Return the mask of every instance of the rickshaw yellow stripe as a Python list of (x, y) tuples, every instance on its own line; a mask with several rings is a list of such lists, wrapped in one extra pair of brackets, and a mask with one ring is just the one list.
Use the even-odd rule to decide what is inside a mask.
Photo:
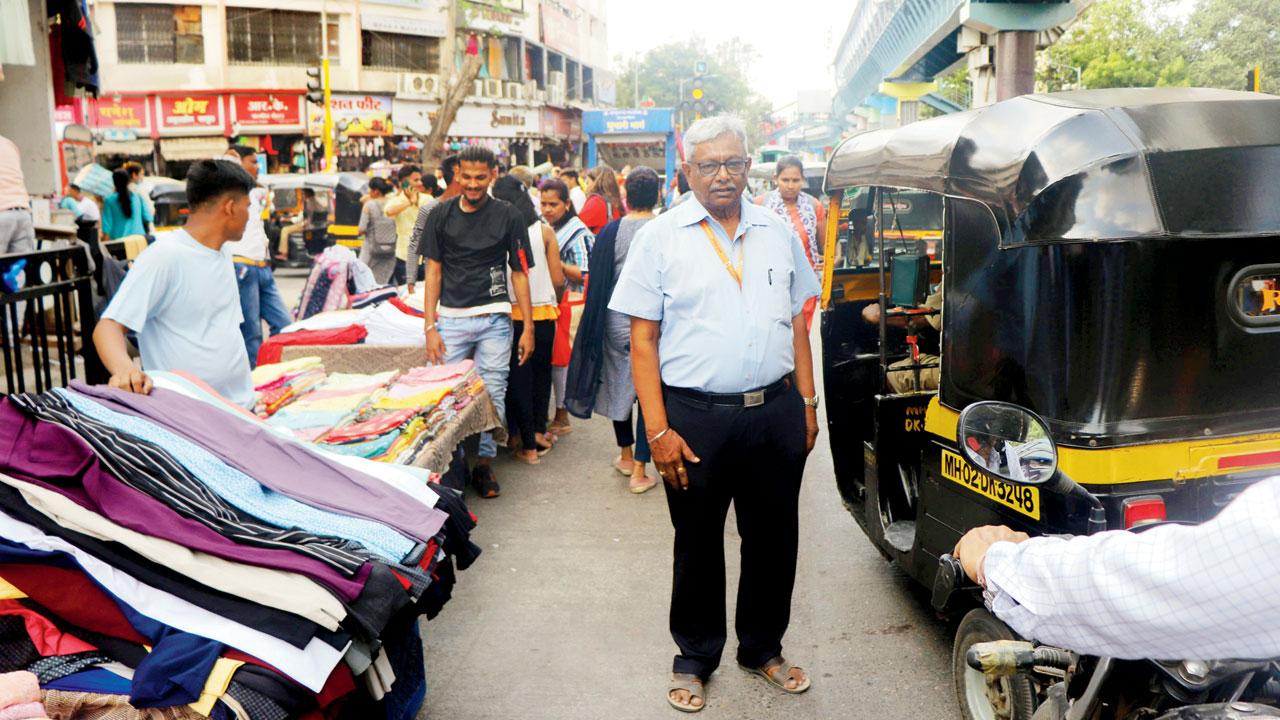
[[(1218, 466), (1221, 460), (1240, 455), (1256, 454), (1280, 450), (1280, 433), (1263, 433), (1210, 439), (1201, 438), (1093, 449), (1058, 447), (1059, 467), (1078, 482), (1093, 485), (1101, 485), (1168, 480), (1185, 480), (1227, 474)], [(959, 413), (941, 405), (935, 396), (926, 410), (925, 430), (954, 446)], [(1280, 466), (1277, 462), (1273, 465), (1252, 466), (1246, 469), (1253, 471)]]
[(824, 310), (829, 308), (834, 270), (836, 249), (838, 245), (840, 214), (843, 192), (838, 192), (831, 195), (827, 216), (827, 223), (825, 233), (821, 305)]

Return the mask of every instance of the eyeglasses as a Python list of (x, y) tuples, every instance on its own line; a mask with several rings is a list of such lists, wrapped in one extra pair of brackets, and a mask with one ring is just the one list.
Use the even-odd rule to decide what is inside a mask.
[(697, 170), (702, 177), (713, 177), (718, 174), (721, 166), (732, 176), (742, 176), (746, 171), (749, 163), (747, 159), (743, 158), (734, 158), (722, 162), (714, 161), (696, 162), (692, 164)]

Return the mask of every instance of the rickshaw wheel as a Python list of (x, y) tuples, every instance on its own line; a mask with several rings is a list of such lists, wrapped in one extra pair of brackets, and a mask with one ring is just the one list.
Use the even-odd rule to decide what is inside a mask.
[(952, 657), (953, 677), (962, 715), (967, 720), (1030, 720), (1035, 708), (1033, 684), (1027, 676), (1019, 675), (1000, 679), (994, 687), (989, 685), (983, 673), (968, 666), (964, 656), (971, 645), (982, 642), (1019, 639), (1009, 627), (981, 607), (966, 614), (957, 628)]

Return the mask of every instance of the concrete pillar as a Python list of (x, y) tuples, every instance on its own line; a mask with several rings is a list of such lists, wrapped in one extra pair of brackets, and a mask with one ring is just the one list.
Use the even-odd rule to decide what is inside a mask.
[[(28, 192), (32, 195), (49, 196), (59, 191), (59, 165), (56, 159), (57, 143), (53, 119), (54, 115), (53, 81), (49, 58), (48, 20), (45, 16), (46, 7), (44, 0), (33, 0), (28, 2), (35, 66), (4, 65), (4, 80), (0, 82), (0, 134), (11, 140), (20, 148), (21, 164)], [(20, 33), (28, 28), (18, 28)]]
[(1014, 97), (1034, 92), (1037, 33), (1033, 31), (1023, 31), (1003, 31), (997, 34), (995, 66), (997, 102)]
[(899, 123), (904, 126), (912, 123), (918, 120), (920, 104), (918, 100), (901, 100), (899, 103)]

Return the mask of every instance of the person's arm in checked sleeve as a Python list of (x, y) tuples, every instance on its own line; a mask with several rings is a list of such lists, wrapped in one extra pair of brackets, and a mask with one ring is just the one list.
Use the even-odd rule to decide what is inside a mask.
[(1180, 659), (1270, 658), (1280, 656), (1280, 521), (1280, 477), (1271, 477), (1247, 489), (1214, 518), (1200, 525), (1165, 525), (1142, 532), (1112, 531), (1069, 539), (1027, 536), (1002, 526), (973, 529), (962, 538), (954, 551), (969, 576), (984, 586), (986, 599), (993, 613), (1022, 636), (1081, 653), (1125, 659), (1147, 658)]

